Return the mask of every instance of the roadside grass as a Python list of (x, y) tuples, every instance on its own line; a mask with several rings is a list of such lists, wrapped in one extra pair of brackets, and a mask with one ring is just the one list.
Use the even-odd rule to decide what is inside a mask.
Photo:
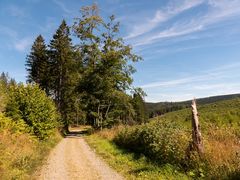
[(118, 127), (108, 130), (104, 130), (86, 138), (91, 146), (114, 168), (122, 174), (128, 179), (218, 179), (239, 179), (240, 175), (240, 125), (239, 121), (240, 117), (239, 109), (240, 105), (240, 99), (222, 101), (215, 103), (199, 106), (200, 121), (203, 138), (204, 149), (204, 154), (200, 156), (194, 151), (188, 151), (189, 145), (191, 141), (191, 109), (184, 109), (179, 111), (168, 113), (163, 116), (152, 119), (146, 124), (132, 126)]
[(12, 129), (2, 129), (0, 135), (0, 179), (8, 180), (13, 179), (21, 179), (25, 180), (30, 179), (34, 179), (35, 173), (37, 170), (37, 168), (40, 168), (51, 149), (59, 142), (61, 138), (60, 134), (56, 131), (48, 140), (43, 141), (39, 141), (34, 137), (26, 133), (17, 133), (12, 131)]
[(159, 166), (148, 160), (144, 155), (140, 154), (133, 153), (120, 148), (115, 145), (111, 140), (104, 138), (97, 134), (92, 135), (84, 137), (88, 143), (96, 152), (98, 154), (114, 169), (121, 174), (127, 179), (144, 179), (155, 180), (160, 179), (158, 180), (165, 179), (189, 179), (186, 175), (178, 171), (178, 169), (170, 164), (166, 164), (162, 166)]

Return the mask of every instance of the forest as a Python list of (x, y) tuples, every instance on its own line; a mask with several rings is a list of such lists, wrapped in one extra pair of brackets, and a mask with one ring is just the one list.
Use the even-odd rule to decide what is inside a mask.
[[(27, 82), (39, 84), (39, 87), (45, 91), (47, 95), (53, 99), (64, 123), (67, 128), (69, 124), (76, 123), (76, 119), (79, 119), (80, 123), (92, 125), (97, 128), (102, 127), (110, 127), (117, 123), (140, 123), (145, 121), (145, 108), (143, 100), (144, 93), (141, 89), (132, 86), (133, 80), (131, 76), (135, 71), (133, 64), (142, 58), (133, 53), (130, 45), (125, 45), (121, 37), (119, 37), (119, 24), (112, 15), (106, 23), (99, 15), (97, 5), (87, 7), (83, 7), (81, 11), (81, 17), (77, 19), (71, 27), (63, 20), (53, 37), (49, 45), (45, 44), (44, 38), (40, 35), (37, 37), (27, 58), (26, 64), (28, 75)], [(77, 37), (77, 43), (72, 44), (71, 36)]]

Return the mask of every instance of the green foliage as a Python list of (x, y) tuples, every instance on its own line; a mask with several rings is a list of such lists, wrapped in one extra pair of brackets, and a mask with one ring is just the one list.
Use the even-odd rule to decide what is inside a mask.
[(17, 122), (21, 119), (28, 125), (32, 133), (40, 139), (47, 139), (55, 129), (59, 126), (58, 119), (58, 115), (55, 107), (53, 102), (46, 96), (45, 92), (40, 89), (37, 85), (31, 85), (29, 84), (25, 86), (24, 85), (12, 86), (9, 93), (9, 99), (6, 108), (6, 115), (10, 117)]
[(141, 123), (145, 123), (147, 121), (147, 117), (145, 103), (143, 98), (145, 97), (143, 96), (146, 96), (144, 92), (140, 89), (136, 89), (133, 94), (133, 97), (131, 102), (132, 102), (135, 112), (134, 120), (141, 124)]
[(54, 100), (60, 113), (61, 113), (63, 121), (65, 126), (68, 126), (70, 122), (75, 116), (76, 108), (80, 108), (75, 104), (77, 97), (77, 93), (76, 95), (75, 89), (77, 82), (79, 78), (79, 72), (78, 74), (79, 69), (75, 69), (78, 67), (79, 63), (76, 58), (78, 58), (77, 54), (74, 51), (70, 36), (70, 29), (66, 23), (64, 19), (54, 35), (50, 43), (48, 52), (51, 64), (50, 63), (50, 68), (51, 72), (48, 76), (51, 81), (50, 85), (50, 89), (53, 94)]
[(90, 136), (86, 137), (88, 143), (100, 156), (127, 179), (140, 179), (138, 180), (146, 179), (150, 180), (163, 179), (179, 179), (183, 180), (186, 179), (190, 179), (185, 174), (180, 172), (177, 168), (169, 164), (167, 164), (160, 166), (154, 163), (149, 161), (144, 155), (140, 154), (133, 153), (120, 148), (110, 141), (102, 138), (95, 134)]
[[(54, 100), (61, 115), (66, 129), (70, 123), (79, 122), (91, 124), (98, 128), (109, 127), (117, 123), (122, 122), (127, 123), (137, 121), (144, 121), (142, 115), (142, 103), (135, 102), (135, 110), (131, 101), (132, 97), (125, 92), (133, 89), (132, 84), (133, 80), (131, 76), (135, 71), (132, 62), (136, 62), (142, 58), (133, 53), (131, 46), (125, 44), (119, 34), (119, 23), (115, 21), (114, 15), (110, 17), (106, 23), (99, 14), (99, 8), (95, 5), (82, 7), (80, 17), (75, 19), (74, 25), (72, 27), (73, 35), (79, 39), (79, 42), (72, 44), (70, 30), (64, 19), (54, 35), (47, 49), (42, 36), (38, 36), (33, 45), (26, 64), (28, 73), (28, 78), (30, 82), (38, 83), (40, 87), (46, 91)], [(136, 121), (134, 115), (137, 114)]]
[(115, 137), (114, 142), (120, 146), (131, 150), (138, 153), (143, 153), (151, 159), (161, 164), (169, 163), (174, 165), (175, 164), (180, 164), (184, 161), (185, 155), (185, 150), (188, 146), (189, 138), (189, 134), (186, 133), (173, 124), (168, 124), (161, 122), (153, 123), (146, 125), (136, 126), (129, 128), (127, 128), (121, 132)]
[[(181, 102), (166, 102), (152, 103), (148, 103), (147, 101), (146, 105), (147, 111), (150, 118), (170, 112), (179, 110), (187, 108), (189, 108), (191, 104), (191, 101), (185, 101)], [(233, 94), (231, 95), (216, 96), (210, 97), (197, 99), (198, 103), (198, 105), (205, 105), (207, 104), (225, 100), (230, 100), (235, 98), (240, 97), (240, 94)]]
[(0, 76), (0, 112), (3, 112), (5, 109), (6, 104), (8, 96), (7, 97), (8, 90), (11, 85), (16, 85), (16, 84), (15, 80), (9, 77), (8, 74), (9, 73), (6, 73), (2, 72)]
[(6, 100), (7, 98), (6, 93), (6, 89), (2, 83), (0, 81), (0, 112), (4, 111), (5, 107)]
[(77, 19), (73, 27), (74, 33), (79, 39), (81, 43), (76, 46), (78, 49), (82, 59), (83, 65), (82, 77), (80, 78), (78, 90), (81, 101), (85, 106), (83, 109), (86, 113), (88, 123), (97, 127), (101, 126), (111, 126), (115, 123), (119, 122), (119, 120), (123, 122), (130, 122), (133, 118), (134, 110), (131, 104), (131, 98), (127, 95), (125, 91), (131, 89), (132, 79), (131, 74), (136, 72), (130, 62), (135, 62), (141, 59), (140, 57), (132, 53), (132, 48), (129, 46), (124, 44), (123, 40), (118, 36), (119, 32), (119, 23), (115, 21), (114, 15), (110, 17), (108, 22), (106, 22), (98, 15), (98, 6), (94, 5), (92, 6), (83, 7), (81, 13), (81, 17)]
[(51, 148), (59, 142), (61, 136), (54, 132), (48, 140), (44, 141), (40, 141), (34, 136), (28, 133), (30, 129), (28, 125), (22, 120), (14, 121), (10, 118), (3, 115), (5, 114), (0, 113), (0, 171), (1, 179), (33, 179), (32, 175), (38, 166), (42, 165), (42, 162), (46, 156), (49, 152)]
[(7, 129), (8, 130), (9, 130), (13, 133), (19, 134), (26, 133), (30, 132), (30, 129), (24, 121), (20, 119), (18, 121), (14, 121), (11, 119), (5, 116), (4, 114), (0, 113), (0, 132), (1, 132)]
[(119, 146), (137, 153), (141, 153), (145, 155), (150, 159), (160, 165), (170, 164), (186, 172), (191, 178), (221, 178), (236, 177), (239, 173), (240, 158), (239, 154), (240, 150), (239, 145), (240, 136), (239, 132), (240, 126), (239, 122), (240, 116), (239, 110), (240, 104), (240, 99), (234, 99), (201, 106), (199, 106), (198, 110), (200, 117), (200, 122), (205, 150), (203, 155), (199, 156), (199, 154), (193, 151), (188, 151), (191, 138), (191, 109), (186, 109), (165, 114), (164, 116), (158, 117), (151, 119), (149, 124), (144, 125), (140, 125), (127, 128), (121, 132), (114, 138), (114, 142)]
[(48, 76), (50, 72), (49, 65), (49, 59), (47, 53), (47, 47), (45, 43), (44, 38), (40, 35), (39, 35), (34, 42), (30, 53), (27, 57), (26, 64), (26, 69), (28, 73), (27, 81), (31, 83), (32, 82), (38, 83), (41, 88), (46, 90), (47, 94), (49, 91), (49, 81)]

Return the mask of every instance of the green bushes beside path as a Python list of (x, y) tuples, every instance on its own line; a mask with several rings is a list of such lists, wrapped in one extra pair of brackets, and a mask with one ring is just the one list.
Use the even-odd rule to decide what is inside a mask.
[(240, 126), (240, 114), (239, 112), (240, 102), (239, 98), (238, 99), (230, 100), (202, 106), (199, 107), (200, 123), (203, 137), (204, 149), (204, 154), (200, 156), (195, 152), (193, 151), (189, 153), (188, 148), (191, 141), (191, 110), (189, 109), (169, 113), (163, 116), (151, 120), (151, 122), (143, 125), (128, 127), (118, 133), (113, 140), (119, 147), (129, 150), (132, 152), (145, 155), (147, 158), (161, 166), (170, 164), (185, 173), (190, 177), (194, 178), (221, 179), (237, 179), (240, 175), (240, 148), (239, 144), (240, 140), (239, 132)]
[(57, 111), (53, 102), (50, 98), (46, 96), (45, 92), (40, 89), (37, 85), (27, 84), (29, 85), (20, 85), (11, 87), (9, 93), (9, 98), (8, 102), (6, 106), (6, 115), (11, 118), (15, 121), (23, 120), (26, 124), (31, 133), (32, 133), (41, 140), (49, 138), (50, 136), (55, 130), (59, 125), (58, 119), (59, 117)]
[(47, 97), (44, 91), (40, 90), (38, 86), (29, 84), (25, 85), (22, 84), (16, 85), (1, 86), (0, 93), (0, 97), (5, 100), (0, 102), (1, 111), (0, 114), (0, 179), (8, 180), (13, 179), (32, 179), (37, 168), (41, 166), (44, 160), (47, 156), (52, 147), (53, 147), (60, 141), (61, 137), (57, 129), (60, 127), (61, 123), (59, 123), (59, 117), (53, 102), (49, 97)]

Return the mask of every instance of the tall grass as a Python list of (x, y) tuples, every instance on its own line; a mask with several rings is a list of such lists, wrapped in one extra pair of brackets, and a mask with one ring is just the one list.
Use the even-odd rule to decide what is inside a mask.
[(23, 124), (14, 122), (9, 118), (4, 117), (3, 114), (0, 114), (0, 178), (5, 180), (12, 179), (32, 179), (34, 171), (40, 166), (46, 155), (50, 150), (61, 138), (61, 137), (57, 132), (50, 138), (46, 141), (40, 141), (34, 136), (28, 133), (26, 128)]
[(240, 99), (235, 99), (202, 106), (199, 108), (200, 120), (205, 150), (203, 155), (200, 156), (199, 154), (193, 151), (188, 151), (191, 140), (191, 110), (187, 109), (176, 112), (169, 113), (161, 117), (153, 119), (149, 124), (130, 127), (125, 128), (115, 136), (114, 141), (118, 146), (133, 151), (131, 152), (141, 153), (148, 157), (150, 160), (155, 162), (161, 166), (166, 164), (170, 164), (180, 169), (191, 177), (196, 178), (227, 179), (234, 179), (240, 176), (240, 138), (239, 125), (240, 115), (239, 111), (240, 103)]

